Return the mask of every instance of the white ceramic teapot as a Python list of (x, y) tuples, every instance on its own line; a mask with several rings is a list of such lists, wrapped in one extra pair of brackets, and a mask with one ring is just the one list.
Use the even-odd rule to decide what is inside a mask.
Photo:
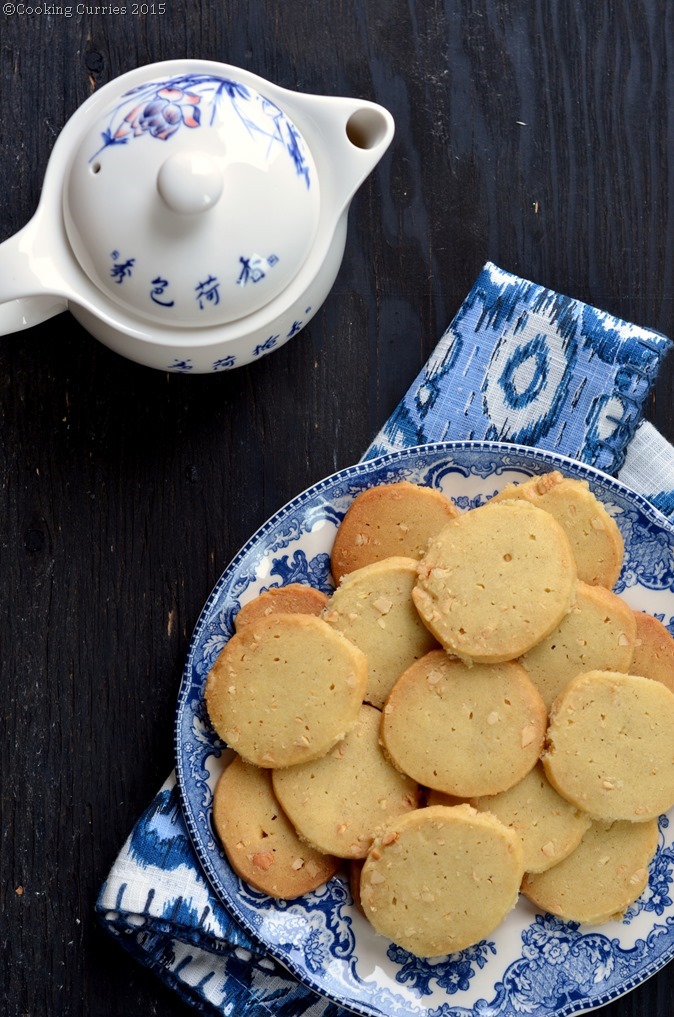
[(308, 323), (327, 296), (343, 260), (349, 201), (389, 146), (394, 132), (392, 116), (380, 106), (368, 101), (293, 93), (242, 69), (214, 62), (183, 59), (144, 66), (117, 78), (92, 95), (68, 121), (53, 148), (36, 214), (20, 232), (0, 245), (0, 335), (30, 326), (67, 309), (95, 337), (125, 357), (160, 370), (209, 373), (244, 365), (282, 345)]

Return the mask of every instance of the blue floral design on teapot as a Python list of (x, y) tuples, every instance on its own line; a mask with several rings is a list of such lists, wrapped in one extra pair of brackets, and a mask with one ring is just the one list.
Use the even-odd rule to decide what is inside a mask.
[(236, 116), (251, 136), (265, 142), (271, 148), (276, 145), (282, 145), (292, 162), (298, 175), (303, 178), (307, 188), (311, 186), (309, 166), (296, 129), (275, 103), (241, 83), (228, 78), (202, 74), (190, 74), (159, 81), (153, 81), (124, 93), (122, 100), (112, 111), (108, 127), (101, 134), (103, 145), (90, 158), (91, 163), (111, 146), (127, 144), (134, 138), (148, 136), (167, 142), (183, 129), (196, 129), (203, 125), (213, 126), (221, 103), (228, 102)]

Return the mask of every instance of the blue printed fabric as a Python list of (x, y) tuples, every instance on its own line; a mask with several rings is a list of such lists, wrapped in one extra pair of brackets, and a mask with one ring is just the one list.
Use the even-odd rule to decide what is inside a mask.
[(228, 914), (210, 888), (201, 871), (182, 818), (174, 774), (172, 773), (130, 834), (100, 894), (96, 908), (103, 926), (133, 955), (201, 1013), (223, 1015), (245, 1014), (257, 1017), (340, 1017), (345, 1011), (325, 1001), (300, 984), (256, 945)]
[(594, 308), (487, 264), (420, 375), (373, 443), (366, 459), (397, 448), (439, 440), (493, 440), (508, 441), (560, 452), (612, 474), (619, 470), (665, 351), (671, 343), (663, 336), (627, 323)]
[[(636, 326), (487, 264), (427, 363), (363, 457), (367, 459), (403, 447), (444, 440), (488, 439), (514, 442), (557, 451), (612, 473), (674, 519), (674, 450), (641, 415), (669, 341), (664, 336)], [(101, 923), (119, 943), (201, 1013), (224, 1016), (245, 1013), (251, 1017), (347, 1017), (346, 1011), (301, 985), (241, 929), (218, 900), (201, 871), (180, 810), (175, 778), (172, 773), (131, 833), (100, 892), (97, 909)]]

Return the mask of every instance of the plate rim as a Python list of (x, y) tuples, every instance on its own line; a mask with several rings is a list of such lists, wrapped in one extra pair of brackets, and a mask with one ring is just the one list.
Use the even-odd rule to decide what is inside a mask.
[[(368, 458), (368, 454), (356, 463), (334, 471), (308, 486), (277, 509), (246, 540), (218, 577), (200, 611), (193, 629), (184, 659), (174, 719), (173, 744), (177, 788), (183, 817), (193, 849), (207, 879), (210, 888), (232, 919), (242, 927), (253, 942), (282, 968), (320, 997), (362, 1017), (389, 1017), (388, 1012), (376, 1006), (365, 1007), (356, 1000), (348, 1001), (317, 983), (309, 973), (272, 943), (266, 942), (245, 915), (240, 914), (219, 886), (219, 878), (207, 851), (203, 845), (186, 790), (181, 753), (181, 728), (182, 708), (189, 696), (193, 655), (205, 626), (211, 618), (210, 609), (229, 577), (255, 544), (287, 514), (300, 508), (303, 503), (339, 481), (358, 476), (424, 453), (431, 455), (476, 451), (529, 458), (536, 463), (548, 464), (563, 469), (566, 464), (574, 474), (582, 473), (589, 482), (595, 481), (633, 502), (652, 523), (674, 535), (674, 524), (644, 496), (618, 479), (589, 464), (559, 452), (510, 442), (475, 440), (429, 442), (401, 448)], [(674, 938), (668, 950), (613, 990), (570, 1002), (565, 1006), (547, 1012), (545, 1017), (572, 1017), (590, 1013), (626, 995), (653, 977), (674, 958)]]

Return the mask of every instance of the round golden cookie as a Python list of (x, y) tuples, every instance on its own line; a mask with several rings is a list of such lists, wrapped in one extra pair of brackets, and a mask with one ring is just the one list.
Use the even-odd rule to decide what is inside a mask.
[(367, 660), (362, 652), (322, 619), (310, 615), (276, 614), (256, 620), (232, 636), (217, 658), (207, 678), (205, 696), (209, 716), (217, 734), (248, 762), (270, 768), (294, 765), (326, 754), (356, 723), (367, 680)]
[(517, 785), (495, 796), (488, 796), (472, 799), (471, 804), (480, 811), (490, 812), (519, 835), (523, 846), (525, 871), (535, 873), (542, 872), (557, 864), (577, 847), (591, 823), (591, 819), (557, 793), (546, 778), (543, 766), (539, 762)]
[(382, 745), (396, 767), (423, 785), (460, 798), (499, 793), (519, 782), (535, 765), (543, 746), (547, 717), (543, 701), (523, 669), (516, 661), (468, 667), (458, 660), (450, 658), (443, 650), (435, 650), (412, 665), (395, 683), (384, 709), (381, 728)]
[(630, 904), (640, 896), (648, 882), (648, 866), (656, 851), (658, 838), (657, 819), (642, 823), (593, 821), (575, 851), (556, 866), (542, 873), (525, 875), (521, 891), (538, 907), (568, 921), (590, 924), (599, 924), (622, 916)]
[(328, 596), (318, 589), (299, 583), (295, 583), (280, 587), (273, 587), (263, 592), (242, 606), (235, 617), (234, 622), (236, 631), (240, 632), (245, 625), (258, 618), (278, 613), (294, 613), (320, 615), (328, 601)]
[(275, 793), (286, 814), (302, 838), (318, 850), (344, 858), (364, 858), (375, 835), (398, 816), (419, 806), (419, 788), (413, 780), (397, 771), (386, 758), (379, 744), (380, 711), (364, 703), (357, 724), (329, 754), (317, 760), (274, 772), (273, 785)]
[(360, 493), (354, 500), (345, 515), (337, 531), (331, 555), (331, 569), (334, 581), (338, 584), (345, 575), (374, 562), (393, 556), (418, 559), (425, 552), (429, 539), (437, 533), (447, 521), (458, 514), (458, 510), (452, 501), (437, 490), (405, 481), (376, 486)]
[(270, 771), (247, 763), (236, 756), (219, 778), (215, 791), (213, 805), (213, 823), (230, 865), (238, 875), (259, 890), (277, 898), (291, 899), (314, 890), (332, 877), (338, 869), (339, 861), (315, 850), (302, 842), (283, 812), (273, 793)]
[(601, 585), (611, 589), (619, 577), (624, 555), (624, 542), (617, 524), (590, 489), (587, 481), (565, 477), (556, 470), (523, 482), (510, 484), (493, 497), (492, 501), (522, 499), (551, 513), (563, 527), (571, 543), (576, 560), (579, 578), (591, 585)]
[(488, 663), (510, 660), (520, 656), (553, 631), (570, 608), (575, 594), (576, 566), (569, 542), (563, 530), (550, 514), (523, 501), (492, 502), (469, 511), (449, 522), (432, 541), (418, 568), (418, 580), (413, 592), (413, 600), (426, 625), (447, 650), (466, 660)]
[(516, 834), (490, 815), (478, 813), (469, 806), (463, 804), (455, 807), (435, 806), (418, 810), (401, 818), (374, 842), (363, 867), (360, 879), (360, 899), (363, 912), (377, 931), (419, 957), (435, 957), (459, 951), (478, 942), (493, 931), (515, 905), (523, 872), (521, 844)]
[(545, 751), (542, 757), (548, 778), (559, 794), (596, 819), (643, 821), (656, 817), (674, 805), (674, 694), (659, 682), (639, 676), (596, 670), (578, 676), (570, 681), (552, 707)]
[(580, 673), (596, 669), (629, 672), (636, 638), (636, 624), (633, 611), (619, 596), (602, 586), (591, 586), (579, 580), (574, 604), (553, 632), (520, 658), (520, 662), (538, 689), (548, 709), (570, 679)]
[(659, 681), (674, 693), (674, 640), (665, 626), (651, 615), (640, 611), (635, 611), (636, 631), (636, 639), (630, 672), (639, 675)]
[(416, 578), (416, 562), (409, 558), (393, 557), (369, 565), (349, 574), (334, 593), (323, 616), (328, 623), (343, 634), (368, 657), (368, 680), (365, 698), (368, 703), (381, 708), (396, 678), (414, 661), (438, 644), (421, 620), (412, 602), (411, 594)]

